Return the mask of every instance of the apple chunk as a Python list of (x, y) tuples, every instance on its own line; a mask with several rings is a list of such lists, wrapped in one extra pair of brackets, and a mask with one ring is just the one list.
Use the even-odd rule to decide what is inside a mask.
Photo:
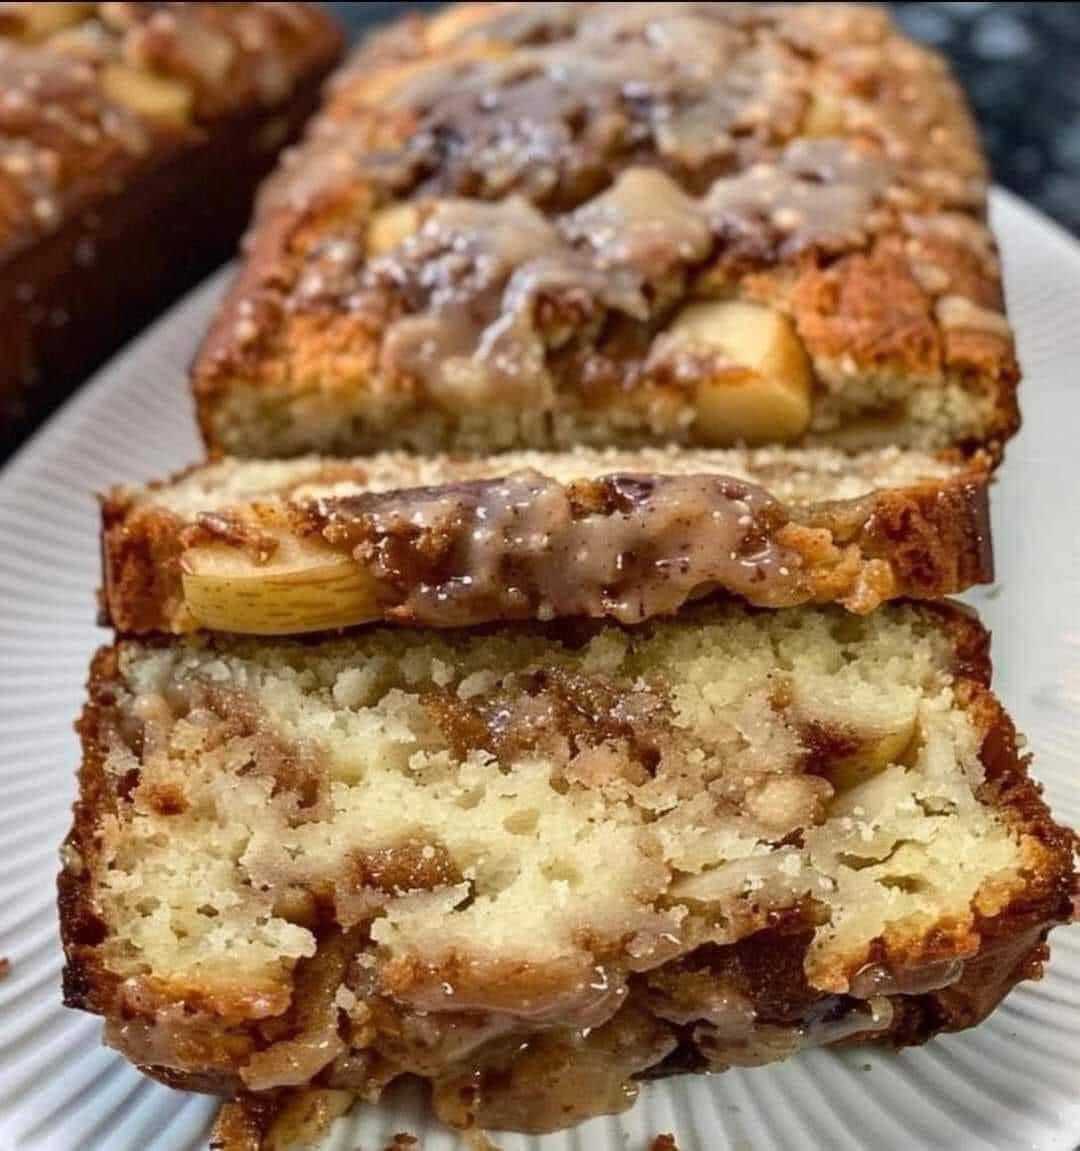
[(914, 739), (916, 732), (914, 716), (898, 718), (896, 726), (870, 729), (860, 729), (858, 733), (859, 747), (853, 753), (833, 762), (828, 773), (828, 778), (838, 791), (848, 790), (877, 774), (902, 758)]
[(706, 441), (720, 445), (742, 441), (754, 443), (791, 440), (800, 436), (809, 424), (811, 408), (811, 374), (807, 355), (788, 317), (764, 305), (734, 300), (693, 303), (676, 316), (667, 334), (672, 349), (717, 365), (697, 385), (698, 426)]
[(181, 560), (185, 604), (197, 625), (211, 630), (263, 635), (285, 635), (353, 626), (376, 618), (380, 615), (376, 582), (371, 573), (348, 555), (311, 543), (282, 538), (271, 562), (259, 563), (243, 550), (215, 543), (188, 548)]
[(396, 248), (420, 228), (420, 213), (416, 205), (409, 203), (401, 203), (387, 206), (377, 211), (373, 216), (368, 227), (367, 240), (367, 252), (370, 257), (381, 256)]
[(817, 137), (830, 137), (843, 135), (846, 128), (846, 116), (843, 102), (837, 93), (820, 90), (813, 93), (804, 120), (802, 130), (803, 135)]
[[(902, 761), (918, 738), (918, 704), (913, 690), (897, 688), (891, 692), (869, 691), (842, 682), (822, 681), (811, 690), (797, 691), (790, 706), (810, 751), (818, 744), (827, 756), (821, 771), (839, 792), (862, 783), (891, 765)], [(858, 724), (852, 722), (852, 715), (859, 715)]]
[(193, 100), (191, 91), (181, 83), (164, 77), (158, 76), (118, 63), (110, 63), (103, 68), (101, 77), (103, 88), (109, 98), (127, 107), (138, 114), (152, 119), (167, 120), (184, 123), (190, 120)]

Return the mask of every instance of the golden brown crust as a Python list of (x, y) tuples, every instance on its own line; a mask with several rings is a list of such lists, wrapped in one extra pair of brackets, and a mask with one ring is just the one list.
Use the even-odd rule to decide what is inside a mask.
[[(755, 217), (720, 215), (712, 249), (660, 290), (667, 303), (628, 343), (601, 346), (589, 336), (547, 352), (556, 399), (529, 397), (520, 427), (500, 431), (503, 446), (564, 444), (580, 439), (633, 443), (658, 438), (706, 442), (706, 432), (687, 419), (686, 392), (644, 366), (642, 343), (664, 328), (679, 298), (739, 294), (790, 314), (816, 369), (813, 439), (872, 437), (863, 422), (887, 421), (892, 439), (997, 449), (1018, 427), (1015, 392), (1018, 375), (993, 242), (985, 226), (985, 169), (964, 99), (939, 58), (901, 38), (882, 13), (853, 6), (719, 6), (695, 31), (707, 41), (711, 20), (721, 22), (727, 62), (711, 65), (714, 85), (701, 108), (730, 149), (690, 161), (649, 118), (664, 97), (647, 93), (639, 110), (608, 106), (601, 73), (594, 107), (529, 72), (530, 52), (577, 67), (581, 49), (618, 35), (632, 72), (640, 29), (628, 10), (628, 31), (588, 9), (533, 15), (470, 4), (426, 21), (413, 18), (361, 48), (341, 74), (308, 142), (264, 192), (246, 261), (199, 356), (194, 379), (201, 425), (208, 444), (239, 454), (372, 451), (383, 445), (473, 447), (467, 421), (485, 421), (490, 398), (446, 406), (415, 374), (390, 367), (384, 335), (398, 316), (420, 306), (365, 282), (367, 228), (378, 208), (454, 196), (491, 200), (521, 193), (556, 220), (594, 197), (630, 167), (657, 166), (695, 195), (712, 182), (777, 161), (787, 147), (841, 138), (889, 166), (884, 189), (855, 228), (798, 246), (786, 232)], [(474, 78), (512, 68), (521, 63), (522, 87), (539, 86), (517, 121), (519, 95), (491, 86), (501, 120), (490, 125), (466, 98)], [(682, 85), (704, 64), (684, 47)], [(515, 133), (530, 123), (538, 133), (529, 151)], [(616, 127), (604, 136), (601, 114), (613, 116)], [(824, 163), (816, 179), (841, 179)], [(974, 410), (956, 414), (957, 395)], [(685, 31), (673, 16), (672, 41)]]
[(183, 526), (172, 514), (137, 515), (132, 513), (121, 498), (110, 496), (103, 501), (101, 542), (104, 579), (102, 602), (104, 617), (120, 632), (140, 633), (173, 630), (172, 621), (179, 619), (183, 599), (180, 563), (182, 552), (181, 533)]
[[(439, 486), (309, 500), (258, 495), (221, 511), (185, 515), (154, 503), (152, 488), (141, 497), (119, 488), (103, 502), (104, 610), (121, 633), (187, 632), (202, 623), (184, 597), (184, 558), (207, 544), (249, 558), (252, 573), (272, 558), (284, 541), (317, 541), (371, 575), (378, 590), (351, 622), (384, 621), (442, 627), (569, 614), (613, 615), (627, 623), (674, 610), (686, 599), (717, 590), (745, 597), (757, 606), (791, 606), (808, 602), (838, 602), (861, 614), (897, 597), (938, 598), (993, 579), (988, 507), (989, 474), (975, 466), (946, 480), (877, 491), (855, 499), (786, 507), (757, 486), (722, 477), (607, 476), (562, 484), (540, 478), (475, 480)], [(524, 500), (558, 505), (529, 526), (550, 541), (539, 557), (519, 555), (511, 543), (496, 542), (502, 552), (465, 548), (478, 526), (495, 531), (504, 503)], [(612, 538), (628, 560), (618, 565), (623, 576), (592, 599), (582, 588), (582, 574), (568, 574), (574, 590), (561, 587), (559, 572), (568, 569), (562, 534), (576, 547), (588, 547), (593, 564)], [(747, 525), (714, 541), (761, 557), (749, 582), (744, 565), (729, 565), (727, 551), (698, 555), (709, 527), (725, 516)], [(650, 509), (663, 493), (681, 505), (675, 531)], [(636, 535), (611, 536), (632, 512), (645, 516)], [(455, 603), (443, 592), (463, 581), (473, 589), (468, 600)], [(663, 587), (649, 594), (657, 569), (666, 571)], [(524, 531), (523, 519), (510, 519), (507, 536)], [(326, 482), (346, 472), (327, 466)], [(568, 534), (584, 521), (590, 534)], [(497, 566), (500, 581), (486, 585)], [(512, 584), (514, 599), (501, 593)]]
[[(935, 620), (952, 645), (956, 695), (977, 726), (984, 779), (978, 795), (1037, 847), (1021, 888), (993, 909), (976, 901), (974, 925), (957, 932), (946, 921), (915, 937), (878, 938), (855, 978), (880, 969), (885, 979), (871, 999), (824, 994), (808, 983), (805, 960), (814, 925), (811, 908), (799, 904), (733, 945), (703, 945), (682, 957), (630, 976), (620, 1010), (594, 1033), (598, 1061), (576, 1069), (557, 1028), (531, 1047), (514, 1039), (485, 1041), (466, 1081), (444, 1078), (436, 1091), (442, 1116), (452, 1122), (484, 1124), (505, 1115), (517, 1073), (560, 1098), (568, 1078), (604, 1095), (626, 1074), (654, 1076), (768, 1061), (792, 1052), (800, 1041), (922, 1043), (937, 1033), (971, 1026), (985, 1017), (1017, 982), (1040, 975), (1048, 929), (1071, 918), (1076, 885), (1072, 859), (1077, 837), (1053, 822), (1019, 750), (1013, 725), (990, 692), (989, 637), (972, 614), (946, 603), (918, 608)], [(318, 952), (296, 968), (291, 1005), (283, 1001), (268, 1018), (256, 1018), (249, 1003), (227, 1004), (202, 997), (198, 986), (173, 988), (158, 1002), (145, 985), (135, 992), (109, 973), (100, 956), (106, 930), (95, 909), (95, 881), (100, 869), (98, 830), (135, 781), (107, 777), (103, 757), (119, 722), (117, 648), (100, 651), (91, 670), (90, 699), (79, 726), (84, 748), (80, 793), (60, 881), (61, 926), (67, 961), (64, 978), (65, 1002), (106, 1016), (111, 1041), (149, 1072), (172, 1086), (242, 1097), (224, 1124), (233, 1139), (262, 1137), (285, 1096), (274, 1092), (245, 1096), (242, 1068), (281, 1039), (321, 1043), (324, 1008), (344, 982), (364, 1004), (335, 1042), (347, 1033), (351, 1051), (316, 1074), (315, 1086), (375, 1093), (404, 1068), (435, 1077), (445, 1072), (446, 1049), (469, 1038), (471, 978), (485, 991), (535, 1003), (556, 973), (542, 971), (423, 970), (423, 964), (387, 966), (374, 986), (351, 961), (367, 945), (364, 934), (318, 925)], [(413, 888), (447, 879), (436, 853), (420, 867), (418, 859), (363, 861), (364, 873)], [(433, 1032), (434, 1016), (425, 1011), (422, 1026), (401, 1000), (451, 978), (464, 1002), (459, 1012), (442, 1013), (448, 1030)], [(740, 1045), (723, 1028), (739, 1023), (739, 1004), (752, 1013), (753, 1027)], [(537, 1106), (521, 1121), (532, 1129), (552, 1120), (552, 1110)], [(616, 1079), (577, 1080), (611, 1064)], [(559, 1120), (577, 1116), (578, 1098)], [(720, 1036), (698, 1021), (713, 1018)], [(185, 1011), (168, 1011), (180, 995)]]
[(114, 809), (118, 797), (105, 776), (104, 763), (106, 751), (103, 721), (110, 705), (118, 671), (116, 649), (101, 648), (92, 661), (88, 683), (89, 703), (76, 725), (83, 749), (78, 792), (73, 811), (73, 824), (62, 850), (63, 867), (58, 879), (58, 901), (63, 940), (68, 960), (64, 974), (64, 1001), (100, 1013), (114, 1000), (117, 989), (93, 951), (104, 937), (107, 928), (94, 909), (93, 889), (99, 853), (96, 829), (101, 819)]

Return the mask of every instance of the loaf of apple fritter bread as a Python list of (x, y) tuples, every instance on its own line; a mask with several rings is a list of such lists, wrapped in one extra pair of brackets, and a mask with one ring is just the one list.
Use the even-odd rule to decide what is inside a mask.
[(396, 447), (425, 451), (683, 442), (701, 445), (804, 441), (853, 448), (895, 443), (926, 448), (978, 445), (996, 451), (1018, 424), (1013, 340), (1004, 313), (997, 253), (985, 221), (986, 171), (965, 102), (941, 58), (901, 37), (885, 12), (854, 4), (470, 4), (402, 22), (364, 45), (338, 79), (312, 131), (264, 191), (246, 261), (202, 353), (194, 376), (201, 421), (209, 445), (229, 453), (267, 457), (318, 451), (349, 455)]
[(121, 632), (212, 630), (280, 635), (345, 627), (378, 619), (435, 627), (455, 627), (510, 619), (608, 616), (632, 624), (719, 589), (767, 608), (834, 601), (861, 613), (898, 596), (939, 597), (992, 578), (986, 464), (885, 449), (849, 458), (829, 449), (583, 449), (562, 453), (518, 452), (487, 457), (421, 458), (391, 453), (347, 461), (310, 457), (287, 462), (223, 461), (196, 467), (163, 484), (115, 489), (103, 503), (104, 609)]
[(953, 606), (888, 605), (863, 618), (832, 607), (764, 611), (711, 603), (628, 630), (611, 623), (509, 625), (473, 632), (373, 629), (335, 640), (126, 639), (96, 656), (81, 727), (84, 755), (74, 827), (65, 846), (61, 893), (67, 1003), (105, 1016), (107, 1041), (166, 1083), (247, 1098), (264, 1120), (292, 1088), (341, 1088), (371, 1099), (404, 1073), (431, 1081), (438, 1114), (454, 1125), (545, 1131), (630, 1105), (638, 1078), (765, 1063), (817, 1043), (881, 1040), (903, 1045), (979, 1022), (1017, 981), (1039, 976), (1048, 928), (1071, 916), (1073, 835), (1053, 823), (1019, 753), (1013, 727), (989, 691), (987, 636), (972, 616)]
[(32, 409), (39, 415), (168, 302), (229, 257), (250, 213), (256, 186), (317, 105), (320, 84), (340, 54), (341, 36), (322, 5), (298, 3), (28, 3), (0, 3), (0, 381), (0, 453), (26, 435), (12, 420)]

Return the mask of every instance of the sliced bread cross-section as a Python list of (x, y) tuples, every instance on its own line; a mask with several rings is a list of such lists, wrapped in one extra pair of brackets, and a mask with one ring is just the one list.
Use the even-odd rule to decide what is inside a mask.
[(514, 619), (606, 616), (632, 624), (718, 590), (766, 608), (835, 601), (861, 614), (896, 596), (939, 597), (993, 578), (987, 503), (988, 472), (982, 463), (886, 449), (851, 457), (826, 449), (771, 449), (526, 452), (479, 458), (418, 458), (393, 453), (350, 461), (310, 458), (286, 462), (218, 461), (149, 487), (115, 489), (104, 504), (105, 609), (114, 626), (125, 632), (213, 630), (260, 634), (290, 634), (338, 628), (379, 620), (443, 628)]
[(628, 1106), (640, 1077), (767, 1063), (814, 1043), (879, 1040), (904, 1045), (980, 1021), (1018, 980), (1039, 975), (1048, 928), (1072, 915), (1073, 835), (1053, 823), (1019, 753), (1013, 727), (988, 689), (987, 635), (969, 614), (950, 606), (887, 605), (864, 618), (833, 608), (764, 611), (706, 604), (628, 630), (613, 624), (509, 625), (474, 633), (375, 629), (323, 642), (191, 638), (123, 641), (96, 657), (84, 717), (81, 789), (61, 882), (66, 1002), (105, 1016), (107, 1041), (169, 1084), (256, 1099), (267, 1113), (285, 1089), (340, 1088), (371, 1098), (406, 1072), (432, 1082), (438, 1112), (452, 1124), (544, 1131)]

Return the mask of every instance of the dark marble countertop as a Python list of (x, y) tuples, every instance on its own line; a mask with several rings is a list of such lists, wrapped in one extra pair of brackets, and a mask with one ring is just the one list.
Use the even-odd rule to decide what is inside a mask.
[[(913, 36), (947, 55), (974, 106), (996, 181), (1037, 206), (1080, 237), (1080, 3), (1068, 2), (946, 2), (890, 4), (902, 26)], [(330, 5), (356, 35), (377, 22), (390, 19), (410, 8), (433, 8), (438, 4), (388, 3), (338, 3)]]
[(1041, 209), (1080, 236), (1080, 2), (999, 3), (912, 3), (891, 5), (909, 34), (936, 48), (948, 56), (974, 107), (996, 181)]

